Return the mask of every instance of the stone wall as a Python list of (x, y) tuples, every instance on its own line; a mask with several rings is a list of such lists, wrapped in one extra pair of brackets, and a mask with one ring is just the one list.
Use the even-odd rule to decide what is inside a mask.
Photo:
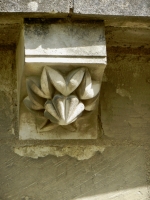
[(48, 200), (50, 199), (57, 200), (63, 199), (68, 200), (74, 199), (78, 200), (109, 199), (117, 200), (124, 199), (149, 200), (148, 186), (150, 182), (149, 175), (150, 158), (149, 157), (149, 142), (150, 114), (149, 110), (150, 104), (149, 99), (150, 95), (149, 82), (150, 73), (148, 52), (140, 48), (134, 49), (130, 48), (128, 49), (120, 47), (108, 47), (108, 65), (106, 69), (101, 92), (101, 108), (102, 126), (104, 133), (103, 140), (107, 146), (102, 154), (98, 153), (88, 160), (79, 161), (68, 156), (58, 158), (54, 156), (48, 156), (44, 158), (35, 159), (17, 156), (13, 151), (13, 147), (19, 143), (14, 134), (13, 125), (16, 106), (16, 81), (15, 58), (15, 49), (1, 48), (0, 54), (1, 58), (1, 97), (1, 118), (0, 135), (1, 139), (0, 143), (1, 149), (0, 153), (1, 163), (1, 170), (0, 174), (1, 180), (0, 199), (23, 200), (32, 199), (41, 200), (39, 199)]
[[(129, 200), (150, 200), (150, 132), (150, 56), (149, 22), (147, 18), (149, 14), (148, 9), (149, 1), (135, 1), (135, 5), (130, 5), (128, 1), (122, 1), (122, 4), (109, 4), (105, 2), (102, 7), (97, 5), (97, 0), (92, 6), (89, 1), (84, 2), (84, 7), (80, 1), (69, 2), (67, 1), (59, 1), (59, 9), (56, 5), (58, 1), (52, 1), (50, 14), (48, 14), (47, 7), (40, 0), (37, 7), (37, 1), (27, 3), (16, 1), (2, 1), (0, 33), (1, 38), (0, 45), (0, 80), (1, 84), (0, 91), (0, 155), (1, 163), (0, 178), (1, 182), (0, 193), (0, 200), (100, 200)], [(19, 141), (17, 130), (18, 125), (17, 106), (17, 80), (16, 57), (16, 48), (23, 19), (26, 16), (44, 16), (49, 17), (55, 14), (52, 11), (59, 14), (57, 16), (65, 17), (71, 12), (70, 8), (74, 8), (74, 13), (78, 14), (77, 18), (84, 17), (91, 20), (94, 16), (105, 20), (108, 62), (103, 79), (101, 94), (101, 106), (100, 111), (103, 135), (100, 139), (104, 149), (103, 153), (97, 152), (92, 158), (85, 160), (78, 160), (69, 156), (58, 157), (50, 155), (42, 158), (35, 159), (26, 157), (22, 157), (14, 153), (14, 147), (24, 147), (27, 145), (33, 148), (40, 144), (41, 145), (49, 144), (44, 142), (40, 143), (28, 141)], [(123, 14), (137, 16), (145, 16), (145, 18), (129, 18), (121, 17)], [(5, 18), (4, 12), (18, 12), (10, 18), (9, 13)], [(21, 10), (25, 13), (20, 14)], [(26, 13), (31, 11), (35, 13)], [(103, 13), (104, 17), (100, 17)], [(116, 17), (111, 15), (119, 15)], [(36, 7), (39, 10), (35, 11)]]

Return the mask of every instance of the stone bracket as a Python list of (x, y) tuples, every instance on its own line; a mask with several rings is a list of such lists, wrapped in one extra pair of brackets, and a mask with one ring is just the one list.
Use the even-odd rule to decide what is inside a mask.
[(99, 117), (99, 103), (100, 89), (104, 70), (106, 66), (107, 57), (106, 56), (106, 46), (104, 28), (103, 22), (95, 23), (56, 23), (34, 24), (25, 24), (20, 39), (17, 49), (18, 69), (18, 86), (19, 118), (19, 140), (52, 140), (85, 139), (97, 139), (101, 133)]

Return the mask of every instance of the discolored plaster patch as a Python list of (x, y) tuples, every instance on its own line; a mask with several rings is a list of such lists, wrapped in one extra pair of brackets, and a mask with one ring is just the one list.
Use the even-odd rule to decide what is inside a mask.
[(55, 146), (57, 147), (41, 146), (36, 146), (22, 147), (14, 148), (14, 152), (21, 156), (29, 157), (33, 158), (44, 157), (48, 155), (54, 155), (58, 157), (63, 157), (61, 156), (69, 155), (69, 156), (77, 159), (78, 160), (83, 160), (91, 158), (97, 152), (103, 152), (105, 148), (103, 146), (87, 145), (85, 146), (69, 146), (61, 147)]
[(131, 101), (132, 99), (130, 93), (126, 90), (125, 89), (117, 88), (116, 91), (116, 93), (123, 97), (128, 97)]

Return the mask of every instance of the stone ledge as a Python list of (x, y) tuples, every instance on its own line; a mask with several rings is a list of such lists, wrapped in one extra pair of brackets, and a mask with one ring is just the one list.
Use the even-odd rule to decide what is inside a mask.
[(97, 0), (93, 1), (87, 0), (81, 0), (83, 1), (77, 0), (72, 1), (66, 0), (47, 0), (21, 1), (15, 0), (11, 1), (7, 0), (2, 0), (0, 3), (0, 13), (32, 13), (45, 13), (54, 14), (63, 13), (67, 13), (69, 14), (71, 10), (71, 14), (94, 15), (99, 15), (104, 16), (102, 15), (123, 16), (150, 16), (150, 5), (149, 0), (138, 0), (132, 1), (126, 0), (118, 1), (120, 0), (114, 1), (116, 0), (108, 1), (101, 1)]
[(146, 17), (150, 16), (150, 5), (149, 0), (138, 0), (132, 1), (126, 0), (118, 1), (120, 0), (114, 1), (116, 0), (108, 1), (104, 1), (94, 0), (96, 1), (85, 0), (79, 1), (81, 0), (47, 0), (21, 1), (15, 0), (11, 1), (7, 0), (2, 0), (0, 3), (0, 13), (21, 13), (22, 16), (26, 13), (31, 14), (37, 14), (42, 13), (42, 15), (46, 14), (51, 14), (55, 15), (60, 13), (63, 14), (76, 14), (87, 15), (108, 16), (132, 16), (136, 17), (139, 16)]
[(84, 14), (97, 15), (107, 15), (126, 16), (150, 16), (150, 4), (149, 0), (134, 0), (136, 1), (124, 0), (120, 1), (118, 0), (106, 1), (102, 0), (102, 1), (97, 0), (93, 1), (87, 0), (74, 0), (74, 13), (79, 14), (86, 15)]
[(35, 12), (40, 12), (44, 13), (44, 12), (56, 14), (57, 13), (68, 13), (69, 11), (69, 1), (67, 0), (48, 0), (40, 1), (42, 0), (26, 1), (19, 1), (18, 3), (18, 0), (8, 1), (10, 0), (2, 0), (0, 3), (0, 12), (20, 12), (28, 13)]

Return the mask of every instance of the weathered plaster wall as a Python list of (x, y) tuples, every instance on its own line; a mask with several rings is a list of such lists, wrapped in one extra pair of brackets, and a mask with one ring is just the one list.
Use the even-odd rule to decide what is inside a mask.
[(105, 150), (103, 154), (97, 153), (95, 156), (88, 160), (80, 161), (67, 156), (60, 158), (49, 156), (35, 160), (29, 158), (21, 157), (13, 153), (8, 145), (2, 145), (0, 153), (1, 161), (1, 172), (0, 170), (1, 179), (0, 198), (7, 200), (51, 200), (93, 200), (97, 199), (106, 200), (110, 199), (115, 200), (129, 199), (132, 200), (149, 200), (147, 185), (148, 183), (146, 172), (147, 170), (146, 166), (145, 149), (141, 147), (126, 146), (110, 147)]
[[(149, 26), (150, 6), (149, 0), (133, 0), (135, 1), (124, 0), (100, 1), (96, 0), (92, 1), (86, 0), (81, 1), (77, 0), (36, 0), (32, 1), (14, 0), (0, 0), (0, 85), (0, 158), (1, 162), (0, 169), (0, 200), (7, 200), (100, 200), (150, 200), (150, 194), (150, 123), (150, 47)], [(51, 18), (68, 17), (68, 21), (72, 19), (98, 19), (105, 20), (108, 58), (108, 65), (105, 71), (101, 93), (101, 118), (104, 135), (101, 139), (100, 146), (106, 149), (101, 153), (97, 152), (94, 156), (87, 160), (80, 161), (74, 158), (67, 156), (58, 158), (50, 155), (43, 158), (34, 159), (20, 156), (14, 153), (13, 148), (28, 145), (35, 148), (37, 144), (48, 144), (48, 142), (34, 143), (30, 141), (22, 142), (17, 140), (17, 104), (16, 75), (15, 46), (18, 40), (23, 18), (29, 18), (31, 17), (44, 17)], [(72, 152), (72, 154), (78, 154), (78, 152)], [(60, 140), (59, 144), (64, 145)]]
[(1, 47), (0, 52), (0, 83), (1, 81), (0, 94), (1, 111), (0, 118), (0, 155), (1, 163), (0, 178), (1, 182), (0, 193), (0, 199), (5, 200), (68, 200), (93, 200), (97, 199), (105, 200), (106, 199), (117, 200), (127, 199), (146, 200), (150, 199), (150, 155), (150, 150), (149, 146), (150, 136), (149, 132), (150, 128), (150, 71), (150, 63), (149, 50), (145, 43), (142, 47), (142, 42), (134, 47), (130, 46), (130, 41), (126, 48), (121, 46), (121, 42), (116, 45), (113, 28), (108, 27), (106, 29), (106, 37), (112, 38), (108, 44), (108, 65), (106, 69), (101, 92), (101, 109), (102, 125), (104, 133), (102, 140), (106, 147), (103, 153), (96, 153), (93, 157), (88, 160), (79, 161), (68, 156), (58, 158), (54, 156), (47, 156), (43, 158), (36, 159), (21, 157), (13, 152), (13, 147), (18, 145), (32, 144), (28, 142), (20, 144), (14, 135), (14, 123), (17, 124), (16, 111), (17, 106), (16, 99), (16, 80), (15, 57), (15, 48), (11, 47)]
[(150, 139), (150, 133), (149, 135), (150, 125), (150, 110), (149, 112), (150, 104), (150, 59), (148, 50), (144, 52), (144, 49), (139, 48), (135, 49), (114, 47), (115, 48), (108, 48), (108, 65), (105, 71), (105, 79), (103, 85), (102, 94), (102, 111), (101, 109), (102, 124), (104, 131), (105, 135), (113, 139), (120, 140), (124, 142), (126, 140), (133, 141), (139, 143), (149, 143)]
[(16, 118), (16, 113), (17, 101), (16, 97), (17, 91), (16, 85), (17, 87), (16, 76), (15, 56), (15, 49), (14, 47), (2, 46), (0, 48), (0, 95), (0, 139), (12, 139), (14, 136), (14, 128), (16, 123), (17, 125)]

